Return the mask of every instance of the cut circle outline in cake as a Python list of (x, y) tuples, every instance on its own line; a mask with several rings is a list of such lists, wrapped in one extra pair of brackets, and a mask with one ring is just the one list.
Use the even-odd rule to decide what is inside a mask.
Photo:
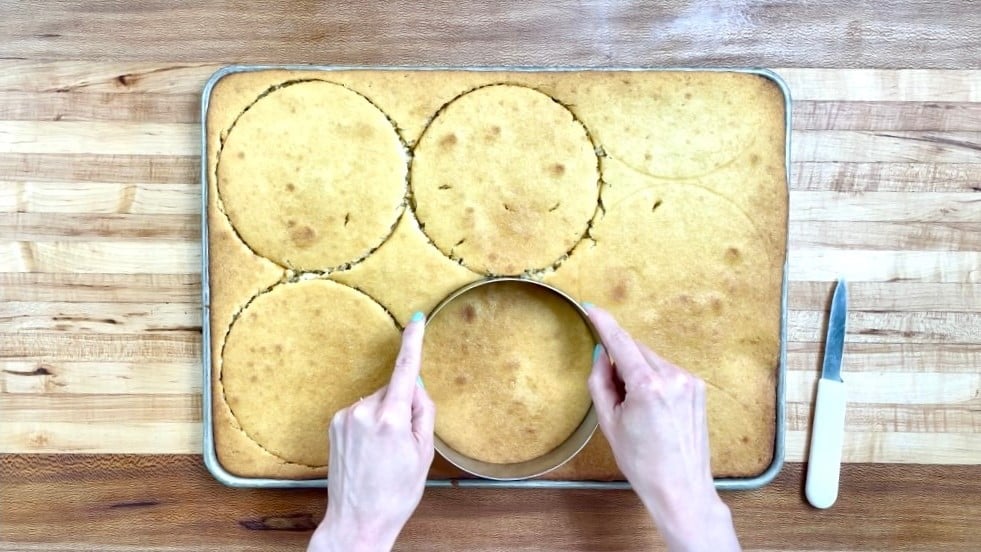
[[(315, 277), (281, 281), (253, 296), (235, 316), (226, 331), (220, 353), (217, 374), (221, 399), (238, 429), (255, 445), (284, 463), (316, 469), (324, 468), (328, 457), (327, 428), (333, 414), (387, 384), (399, 346), (401, 328), (388, 310), (360, 289), (325, 278)], [(274, 318), (303, 317), (304, 308), (316, 317), (324, 316), (323, 323), (307, 324), (305, 328), (282, 329), (286, 324), (273, 324), (280, 332), (278, 344), (262, 338), (275, 332), (261, 330), (257, 339), (240, 338), (238, 334), (255, 328), (242, 329), (244, 324), (255, 324), (260, 315), (270, 315)], [(270, 422), (265, 400), (238, 391), (242, 389), (277, 389), (258, 377), (260, 372), (274, 375), (279, 368), (280, 380), (274, 382), (297, 400), (277, 402), (282, 419)], [(282, 296), (282, 292), (301, 292), (314, 286), (324, 288), (318, 291), (332, 296), (329, 301), (324, 298), (299, 300)], [(308, 419), (307, 413), (316, 423), (284, 437), (291, 418)], [(295, 363), (283, 362), (281, 356), (314, 358), (319, 368), (300, 367), (298, 375)], [(344, 362), (334, 363), (323, 359), (323, 351), (345, 350)], [(339, 381), (353, 384), (347, 394), (322, 391)], [(304, 416), (293, 416), (283, 410), (314, 405)], [(342, 337), (330, 336), (328, 324), (334, 329), (346, 330)], [(279, 299), (280, 304), (264, 305), (272, 299)], [(323, 457), (323, 464), (312, 460), (312, 456)], [(245, 339), (243, 347), (239, 347), (239, 339)], [(243, 405), (243, 397), (253, 402)], [(320, 333), (311, 339), (309, 333)], [(325, 406), (325, 399), (334, 402)], [(288, 303), (290, 311), (282, 308)], [(247, 348), (247, 352), (233, 350)]]
[[(471, 89), (454, 97), (436, 112), (413, 147), (409, 170), (410, 205), (427, 239), (447, 257), (484, 276), (514, 276), (554, 269), (589, 235), (591, 225), (600, 210), (601, 175), (598, 150), (589, 131), (573, 111), (553, 97), (534, 88), (520, 84), (494, 83)], [(544, 194), (530, 186), (555, 180), (560, 183)], [(526, 160), (540, 157), (534, 168)], [(478, 163), (491, 168), (482, 172)]]
[[(651, 185), (636, 187), (628, 193), (611, 200), (609, 196), (610, 190), (605, 187), (601, 192), (600, 202), (603, 210), (615, 210), (619, 203), (629, 202), (632, 195), (645, 193), (657, 187), (664, 186), (670, 186), (680, 189), (690, 186), (698, 189), (700, 193), (708, 194), (721, 201), (737, 212), (740, 216), (754, 231), (761, 242), (769, 243), (770, 239), (751, 214), (730, 197), (722, 193), (717, 189), (702, 182), (703, 175), (686, 179), (679, 182), (668, 182), (662, 179), (639, 170), (607, 152), (601, 164), (601, 169), (604, 175), (609, 175), (613, 181), (619, 180), (621, 176), (612, 174), (625, 169), (650, 180)], [(768, 262), (772, 262), (772, 252), (767, 248), (765, 252)], [(652, 206), (652, 211), (660, 207), (660, 202)], [(618, 191), (624, 186), (617, 186)], [(619, 163), (620, 167), (615, 167)]]
[[(706, 75), (685, 71), (664, 72), (656, 79), (645, 79), (629, 72), (623, 74), (608, 87), (579, 85), (561, 91), (574, 102), (581, 118), (592, 130), (597, 142), (603, 145), (606, 151), (640, 173), (660, 180), (684, 180), (704, 177), (731, 165), (751, 148), (762, 128), (757, 122), (746, 123), (761, 114), (754, 112), (754, 106), (765, 105), (766, 95), (772, 93), (773, 87), (769, 79), (728, 71), (720, 71), (710, 77), (716, 82), (706, 85)], [(617, 102), (615, 110), (601, 107), (612, 98)]]
[[(389, 238), (407, 205), (409, 149), (391, 118), (367, 97), (345, 85), (322, 79), (299, 79), (271, 85), (242, 110), (222, 135), (214, 170), (219, 211), (225, 216), (238, 239), (253, 253), (288, 269), (323, 273), (349, 268), (364, 260)], [(353, 136), (364, 140), (351, 139), (338, 156), (317, 148), (321, 140), (342, 141)], [(329, 194), (356, 195), (367, 203), (351, 209), (348, 201), (330, 202)], [(241, 182), (263, 177), (273, 185), (230, 189), (230, 180)], [(319, 94), (307, 93), (309, 102), (299, 101), (297, 90), (308, 85), (325, 86)], [(257, 140), (243, 135), (245, 123), (247, 134), (279, 135), (282, 139)], [(257, 146), (273, 150), (275, 162), (266, 163), (271, 156), (254, 153)], [(290, 113), (274, 117), (257, 109), (274, 112), (279, 109)], [(296, 135), (299, 127), (309, 139), (283, 137)], [(269, 198), (255, 198), (255, 191), (273, 196)], [(333, 125), (327, 132), (319, 131), (323, 123)], [(251, 124), (251, 118), (265, 119), (263, 124)], [(314, 115), (324, 119), (318, 123), (308, 122)], [(292, 174), (286, 175), (285, 165), (292, 165)], [(373, 163), (362, 162), (369, 152)], [(304, 158), (304, 153), (314, 156), (314, 162)], [(270, 105), (270, 97), (280, 103)], [(300, 146), (300, 154), (290, 150)], [(331, 120), (334, 112), (341, 114)]]
[[(558, 270), (547, 276), (545, 281), (579, 298), (588, 297), (631, 325), (627, 327), (634, 338), (656, 349), (658, 354), (682, 366), (704, 380), (709, 388), (708, 414), (713, 421), (731, 417), (754, 429), (750, 438), (767, 441), (775, 436), (777, 416), (767, 394), (774, 393), (780, 352), (779, 342), (781, 297), (771, 292), (777, 284), (775, 268), (783, 263), (769, 255), (769, 242), (763, 239), (752, 221), (728, 199), (701, 187), (651, 183), (607, 204), (607, 212), (636, 233), (631, 241), (624, 241), (612, 220), (599, 220), (594, 228), (595, 243), (583, 243)], [(626, 259), (630, 248), (649, 252), (644, 263), (628, 267)], [(718, 391), (719, 389), (747, 389), (746, 401)], [(713, 237), (709, 241), (690, 243), (683, 238), (696, 232)], [(713, 462), (718, 462), (724, 449), (713, 450)], [(746, 365), (753, 366), (750, 372), (733, 368)], [(601, 258), (620, 260), (604, 264), (596, 260)], [(733, 359), (745, 359), (743, 365)], [(703, 261), (691, 263), (693, 257)]]

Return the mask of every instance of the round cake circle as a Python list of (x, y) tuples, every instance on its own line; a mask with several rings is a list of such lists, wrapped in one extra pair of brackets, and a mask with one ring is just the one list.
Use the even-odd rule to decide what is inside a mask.
[(593, 337), (578, 311), (564, 299), (544, 288), (517, 282), (499, 282), (474, 288), (446, 304), (427, 325), (421, 374), (426, 389), (436, 405), (436, 434), (454, 450), (476, 460), (501, 464), (522, 462), (542, 456), (564, 442), (582, 422), (591, 404), (587, 381), (592, 362)]
[(499, 84), (475, 89), (448, 103), (428, 126), (415, 147), (410, 172), (415, 211), (426, 234), (442, 252), (477, 272), (494, 275), (513, 275), (554, 265), (582, 239), (597, 208), (599, 175), (596, 153), (585, 128), (568, 109), (541, 92), (522, 86)]
[(231, 326), (222, 352), (221, 379), (225, 399), (243, 431), (262, 448), (288, 462), (316, 467), (325, 466), (329, 456), (327, 433), (330, 421), (335, 413), (386, 384), (400, 343), (400, 332), (387, 312), (369, 297), (354, 289), (328, 280), (315, 279), (280, 285), (258, 296), (244, 309)]
[(384, 113), (361, 95), (345, 87), (325, 81), (311, 80), (282, 86), (261, 97), (240, 115), (224, 140), (216, 170), (220, 202), (237, 233), (254, 252), (288, 268), (304, 270), (326, 270), (362, 259), (386, 239), (404, 208), (408, 156), (398, 135)]

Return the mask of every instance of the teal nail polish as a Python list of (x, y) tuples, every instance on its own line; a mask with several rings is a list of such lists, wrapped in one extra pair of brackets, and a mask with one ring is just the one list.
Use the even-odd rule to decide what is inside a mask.
[(589, 302), (582, 302), (581, 305), (583, 308), (587, 310), (595, 306), (595, 305)]
[(425, 389), (421, 376), (417, 376), (417, 384), (420, 388)]
[(418, 311), (417, 311), (412, 315), (411, 320), (411, 322), (419, 322), (423, 320), (425, 316), (422, 312)]
[(601, 344), (597, 344), (594, 348), (593, 354), (593, 358), (592, 360), (594, 364), (598, 361), (603, 351), (603, 347)]

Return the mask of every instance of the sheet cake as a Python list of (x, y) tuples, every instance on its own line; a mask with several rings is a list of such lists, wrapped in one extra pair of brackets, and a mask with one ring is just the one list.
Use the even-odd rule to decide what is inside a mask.
[[(297, 479), (326, 477), (326, 423), (334, 411), (386, 381), (401, 329), (415, 310), (427, 312), (452, 290), (488, 275), (518, 275), (541, 280), (612, 311), (633, 335), (707, 381), (713, 473), (719, 477), (752, 477), (762, 472), (773, 459), (782, 280), (786, 255), (785, 100), (776, 83), (756, 75), (731, 72), (592, 71), (570, 72), (401, 71), (373, 70), (304, 71), (268, 70), (226, 74), (213, 86), (206, 120), (214, 437), (220, 463), (237, 476)], [(622, 479), (600, 432), (575, 459), (546, 477), (577, 480)], [(432, 477), (459, 477), (446, 462), (434, 462)]]

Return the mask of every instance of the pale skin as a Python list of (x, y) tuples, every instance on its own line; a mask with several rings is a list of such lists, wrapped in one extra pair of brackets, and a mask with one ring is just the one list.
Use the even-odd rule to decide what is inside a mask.
[[(716, 493), (709, 464), (709, 447), (705, 403), (705, 384), (698, 378), (666, 360), (632, 338), (608, 312), (589, 304), (586, 309), (601, 338), (588, 382), (601, 429), (610, 444), (619, 467), (643, 503), (670, 551), (740, 551), (729, 510)], [(389, 550), (422, 498), (427, 472), (434, 455), (433, 443), (434, 405), (418, 381), (421, 359), (424, 322), (419, 314), (404, 330), (402, 347), (389, 385), (335, 415), (329, 433), (331, 451), (327, 513), (312, 538), (307, 551), (366, 551)]]

